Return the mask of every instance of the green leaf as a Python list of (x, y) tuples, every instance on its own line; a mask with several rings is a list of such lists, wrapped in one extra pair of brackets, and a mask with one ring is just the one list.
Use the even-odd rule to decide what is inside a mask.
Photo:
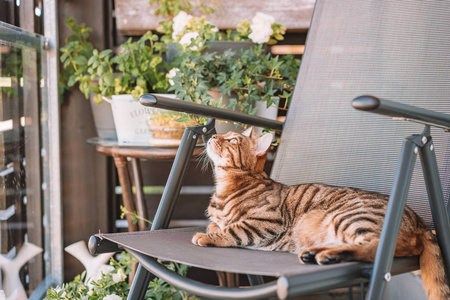
[(106, 84), (107, 85), (112, 87), (113, 85), (114, 87), (114, 78), (112, 74), (105, 74), (103, 77), (103, 79)]
[(108, 49), (103, 51), (101, 52), (100, 52), (99, 56), (100, 58), (104, 58), (112, 53), (112, 50), (110, 49)]
[(73, 58), (73, 62), (77, 65), (82, 65), (87, 63), (87, 59), (83, 56), (77, 56)]
[(68, 87), (72, 87), (75, 84), (76, 80), (76, 75), (74, 74), (70, 76), (68, 80), (67, 85)]

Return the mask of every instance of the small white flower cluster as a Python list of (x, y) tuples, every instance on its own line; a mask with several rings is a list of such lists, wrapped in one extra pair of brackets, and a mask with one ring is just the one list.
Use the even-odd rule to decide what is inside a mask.
[(173, 30), (172, 37), (175, 42), (179, 36), (183, 35), (186, 27), (188, 23), (193, 17), (185, 12), (181, 11), (174, 17), (173, 22)]
[(260, 44), (268, 42), (270, 38), (273, 33), (272, 27), (271, 27), (275, 20), (272, 16), (259, 12), (258, 11), (254, 17), (253, 16), (252, 23), (250, 26), (252, 32), (249, 34), (249, 38), (255, 43)]
[(174, 86), (174, 81), (171, 79), (176, 76), (177, 72), (180, 71), (178, 68), (172, 68), (168, 73), (167, 75), (166, 75), (169, 80), (170, 85)]
[(91, 278), (88, 278), (88, 280), (87, 284), (90, 290), (91, 288), (92, 290), (93, 286), (92, 282), (95, 282), (101, 279), (103, 274), (108, 274), (115, 270), (115, 269), (113, 266), (104, 264), (106, 265), (101, 265), (98, 270), (94, 273)]
[[(180, 40), (179, 43), (180, 44), (187, 47), (196, 42), (197, 38), (201, 37), (200, 36), (198, 32), (189, 32), (185, 34), (184, 34)], [(203, 43), (204, 42), (200, 41), (199, 40), (198, 45), (193, 45), (189, 48), (192, 50), (197, 52), (198, 48), (199, 45), (201, 47)]]
[(117, 273), (112, 274), (112, 278), (115, 283), (119, 283), (120, 282), (125, 281), (125, 280), (127, 277), (123, 269), (118, 269)]

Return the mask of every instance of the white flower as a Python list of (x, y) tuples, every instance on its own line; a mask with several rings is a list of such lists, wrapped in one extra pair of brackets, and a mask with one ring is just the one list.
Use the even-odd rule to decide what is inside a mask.
[(255, 16), (254, 16), (252, 20), (252, 24), (265, 24), (272, 25), (275, 21), (274, 17), (260, 12), (257, 12)]
[(108, 295), (104, 297), (103, 296), (103, 300), (122, 300), (122, 297), (119, 296), (114, 294), (110, 294), (112, 295)]
[(184, 32), (187, 24), (193, 17), (185, 12), (184, 11), (180, 11), (177, 16), (176, 15), (173, 19), (173, 29), (172, 38), (176, 41), (179, 35), (180, 37)]
[(219, 30), (217, 26), (215, 26), (211, 28), (211, 31), (214, 32), (218, 32)]
[(176, 76), (177, 72), (180, 71), (178, 68), (172, 68), (168, 73), (167, 75), (166, 75), (169, 80), (170, 85), (174, 85), (174, 81), (171, 79)]
[[(200, 36), (198, 32), (189, 32), (185, 34), (184, 34), (182, 38), (180, 39), (179, 43), (184, 46), (189, 46)], [(194, 51), (198, 50), (198, 47), (195, 45), (191, 46), (190, 49)], [(202, 46), (202, 42), (199, 42), (198, 45), (201, 46)]]
[(92, 283), (92, 282), (96, 282), (102, 278), (102, 276), (110, 273), (116, 269), (113, 266), (104, 264), (100, 266), (96, 271), (90, 278), (88, 278), (86, 283), (90, 290), (91, 290), (95, 287), (94, 286)]
[(104, 264), (105, 265), (101, 265), (97, 271), (97, 272), (101, 274), (105, 274), (105, 275), (110, 273), (116, 269), (113, 266)]
[(268, 42), (270, 38), (273, 33), (271, 26), (275, 21), (274, 17), (260, 12), (257, 12), (255, 16), (253, 17), (252, 22), (250, 26), (251, 32), (248, 37), (255, 43), (259, 43), (259, 44)]
[(250, 33), (248, 37), (252, 40), (252, 42), (260, 44), (265, 43), (269, 41), (271, 36), (273, 33), (273, 31), (270, 25), (268, 26), (265, 24), (252, 24), (250, 27), (252, 32)]
[(189, 32), (185, 34), (184, 34), (180, 40), (179, 43), (182, 45), (190, 45), (192, 43), (192, 39), (194, 39), (195, 40), (198, 36), (199, 38), (199, 33), (197, 32)]
[(91, 297), (92, 296), (94, 295), (94, 291), (93, 290), (89, 290), (87, 294), (87, 296)]
[(118, 272), (113, 274), (112, 277), (113, 281), (116, 283), (118, 283), (125, 280), (126, 279), (126, 275), (123, 270), (124, 269), (119, 269)]

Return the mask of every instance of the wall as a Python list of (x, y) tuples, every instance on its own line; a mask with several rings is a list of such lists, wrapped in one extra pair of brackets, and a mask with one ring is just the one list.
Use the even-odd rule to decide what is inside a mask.
[[(80, 240), (87, 241), (90, 235), (99, 231), (106, 232), (110, 231), (108, 224), (108, 166), (109, 160), (105, 157), (97, 153), (94, 146), (86, 144), (86, 140), (97, 135), (96, 133), (89, 103), (76, 88), (72, 92), (66, 93), (60, 109), (61, 113), (61, 160), (63, 215), (63, 227), (64, 247)], [(61, 46), (70, 32), (64, 24), (65, 19), (72, 16), (79, 22), (83, 22), (93, 28), (90, 40), (99, 50), (109, 46), (109, 26), (110, 12), (109, 1), (98, 0), (94, 1), (90, 0), (58, 0), (59, 22), (59, 38)], [(75, 275), (80, 273), (83, 269), (82, 265), (70, 255), (64, 254), (65, 281), (72, 280)]]

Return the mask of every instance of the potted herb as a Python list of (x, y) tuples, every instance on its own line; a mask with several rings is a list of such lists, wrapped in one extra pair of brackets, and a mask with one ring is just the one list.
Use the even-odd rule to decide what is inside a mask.
[(88, 62), (88, 71), (85, 77), (92, 82), (98, 77), (98, 84), (92, 84), (89, 88), (93, 93), (100, 95), (105, 100), (111, 103), (119, 141), (122, 144), (140, 144), (147, 145), (151, 136), (148, 126), (148, 120), (152, 109), (141, 106), (137, 100), (142, 94), (151, 92), (162, 93), (167, 91), (169, 84), (166, 75), (168, 67), (162, 56), (166, 46), (159, 41), (159, 37), (149, 31), (136, 41), (129, 40), (121, 46), (121, 52), (114, 54), (109, 50), (99, 52), (94, 50), (93, 55)]
[(142, 107), (137, 100), (143, 93), (153, 92), (160, 93), (167, 92), (169, 85), (166, 75), (169, 68), (168, 64), (162, 59), (165, 51), (165, 44), (160, 41), (158, 36), (149, 31), (136, 41), (130, 39), (120, 46), (121, 50), (117, 55), (109, 49), (100, 52), (87, 41), (90, 29), (83, 24), (78, 26), (72, 18), (65, 22), (75, 34), (66, 40), (66, 44), (61, 50), (61, 58), (64, 68), (65, 87), (73, 87), (76, 83), (87, 99), (92, 94), (95, 103), (100, 103), (104, 100), (111, 102), (119, 143), (124, 144), (140, 144), (147, 145), (151, 136), (148, 126), (148, 120), (151, 109)]
[(88, 40), (92, 28), (88, 27), (83, 23), (78, 25), (73, 17), (65, 20), (65, 25), (69, 28), (72, 33), (65, 40), (65, 45), (60, 50), (61, 54), (60, 59), (63, 66), (59, 75), (59, 93), (61, 98), (64, 92), (70, 89), (78, 83), (80, 90), (84, 92), (86, 99), (90, 99), (91, 108), (98, 136), (103, 139), (117, 140), (117, 136), (111, 108), (109, 104), (103, 103), (102, 98), (89, 92), (90, 80), (83, 80), (88, 68), (88, 60), (92, 57), (94, 49), (93, 45)]

